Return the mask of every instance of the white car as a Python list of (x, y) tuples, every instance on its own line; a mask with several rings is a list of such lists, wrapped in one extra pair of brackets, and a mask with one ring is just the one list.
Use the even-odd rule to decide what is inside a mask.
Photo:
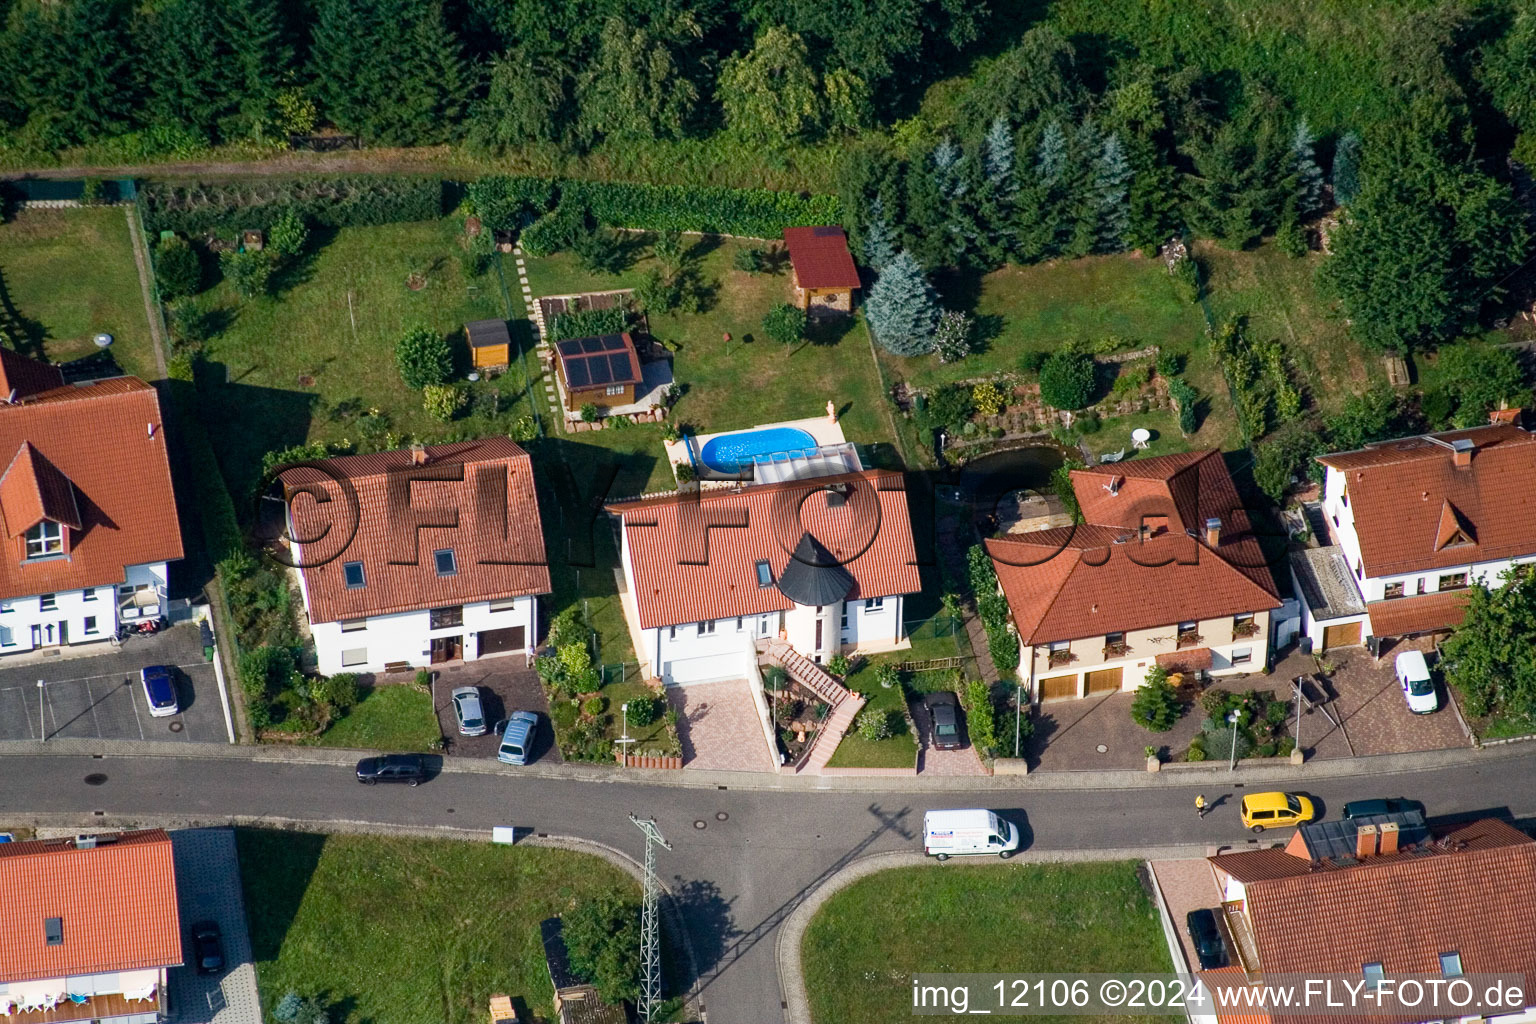
[(1395, 674), (1403, 690), (1409, 709), (1416, 714), (1427, 714), (1438, 710), (1438, 698), (1434, 684), (1430, 676), (1425, 657), (1421, 651), (1404, 651), (1395, 657)]

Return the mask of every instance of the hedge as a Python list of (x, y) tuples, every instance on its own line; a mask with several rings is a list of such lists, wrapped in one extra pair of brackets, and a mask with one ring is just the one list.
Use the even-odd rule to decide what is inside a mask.
[(187, 453), (195, 492), (193, 500), (197, 508), (209, 561), (216, 566), (229, 556), (244, 549), (244, 539), (237, 514), (211, 443), (199, 417), (198, 403), (190, 377), (190, 365), (178, 357), (171, 361), (170, 372), (176, 429)]
[(491, 230), (519, 230), (555, 205), (556, 183), (553, 179), (521, 176), (494, 175), (477, 180), (466, 187), (466, 197), (475, 215), (479, 217), (484, 227)]
[(217, 230), (234, 231), (269, 228), (284, 212), (293, 211), (309, 223), (326, 227), (339, 227), (437, 219), (443, 215), (444, 184), (439, 179), (396, 176), (351, 176), (295, 179), (271, 179), (212, 184), (205, 183), (179, 184), (150, 181), (140, 188), (138, 200), (145, 228), (152, 236), (168, 229), (191, 237)]

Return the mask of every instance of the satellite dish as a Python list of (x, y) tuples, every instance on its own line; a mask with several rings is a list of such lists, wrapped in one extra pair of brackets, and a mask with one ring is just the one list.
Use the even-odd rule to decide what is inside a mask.
[(93, 340), (95, 346), (101, 349), (105, 349), (112, 345), (114, 339), (112, 334), (103, 332), (94, 335)]

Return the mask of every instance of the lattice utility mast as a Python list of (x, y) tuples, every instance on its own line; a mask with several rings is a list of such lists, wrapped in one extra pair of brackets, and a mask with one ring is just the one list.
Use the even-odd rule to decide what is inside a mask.
[(655, 850), (658, 845), (671, 851), (671, 846), (664, 840), (654, 819), (641, 819), (630, 813), (630, 819), (646, 836), (645, 850), (641, 942), (642, 968), (641, 991), (638, 1010), (643, 1023), (650, 1024), (652, 1014), (660, 999), (659, 919), (658, 914), (660, 888), (655, 871)]

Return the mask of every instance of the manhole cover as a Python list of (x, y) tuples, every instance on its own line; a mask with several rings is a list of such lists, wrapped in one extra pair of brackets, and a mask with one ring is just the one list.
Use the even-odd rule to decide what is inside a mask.
[(171, 732), (176, 733), (183, 731), (184, 727), (184, 723), (180, 721), (172, 721), (168, 727)]
[(451, 814), (455, 813), (455, 809), (453, 808), (447, 808), (445, 812)]
[(707, 827), (707, 823), (703, 820), (696, 820), (693, 824), (695, 829), (702, 830)]
[(727, 820), (729, 816), (727, 812), (722, 811), (716, 813), (715, 817), (717, 821), (723, 822)]
[(84, 777), (85, 784), (92, 786), (98, 786), (102, 785), (108, 781), (108, 775), (101, 773), (92, 773)]
[(1102, 744), (1098, 744), (1096, 748), (1097, 752), (1101, 753), (1106, 753), (1108, 749), (1107, 745)]

